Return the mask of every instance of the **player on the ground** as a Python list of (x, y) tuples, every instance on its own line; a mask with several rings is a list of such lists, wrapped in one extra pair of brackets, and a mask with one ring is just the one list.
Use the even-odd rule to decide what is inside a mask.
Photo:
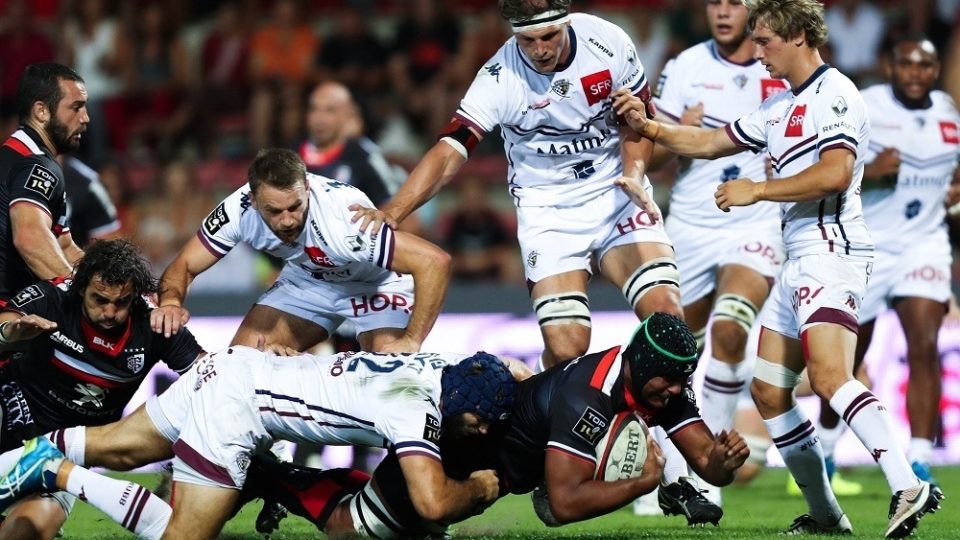
[(372, 222), (376, 231), (384, 221), (393, 228), (453, 178), (480, 140), (499, 126), (505, 142), (509, 191), (517, 208), (519, 241), (533, 305), (545, 344), (542, 360), (545, 368), (587, 352), (591, 333), (587, 287), (593, 258), (604, 276), (621, 289), (632, 309), (641, 317), (656, 311), (680, 314), (678, 276), (672, 248), (655, 205), (639, 208), (634, 201), (649, 203), (650, 184), (644, 175), (653, 145), (630, 130), (621, 130), (619, 120), (610, 107), (610, 93), (621, 87), (650, 103), (649, 83), (630, 39), (622, 29), (602, 19), (582, 13), (569, 14), (570, 0), (499, 0), (500, 14), (512, 24), (515, 35), (481, 68), (439, 141), (430, 149), (383, 211), (358, 206), (355, 217), (364, 229)]
[[(96, 425), (116, 421), (148, 372), (160, 360), (179, 373), (186, 370), (203, 352), (188, 329), (166, 338), (151, 331), (149, 317), (151, 307), (142, 297), (156, 292), (157, 285), (147, 263), (132, 244), (123, 240), (94, 242), (79, 262), (72, 280), (42, 281), (29, 286), (13, 296), (0, 316), (0, 350), (7, 350), (18, 343), (18, 353), (5, 359), (0, 367), (0, 381), (6, 398), (0, 404), (3, 421), (0, 431), (0, 449), (7, 450), (20, 446), (24, 440), (61, 428), (78, 425)], [(58, 531), (74, 503), (74, 496), (57, 492), (54, 496), (25, 501), (10, 511), (0, 527), (0, 536), (7, 538), (31, 537), (52, 538)], [(83, 437), (66, 436), (61, 430), (54, 438), (64, 452), (71, 457), (84, 450)]]
[(807, 500), (810, 513), (795, 519), (789, 533), (847, 533), (853, 529), (830, 488), (816, 431), (795, 400), (793, 391), (804, 368), (809, 368), (811, 387), (843, 417), (878, 462), (893, 493), (887, 537), (899, 537), (910, 534), (924, 514), (939, 507), (939, 496), (914, 474), (895, 438), (889, 413), (865, 386), (853, 378), (852, 369), (858, 329), (857, 318), (873, 259), (873, 246), (862, 216), (859, 193), (869, 128), (866, 107), (852, 81), (822, 61), (817, 48), (826, 42), (827, 33), (821, 4), (813, 0), (751, 0), (748, 21), (759, 59), (773, 77), (786, 79), (792, 90), (769, 98), (756, 111), (722, 128), (711, 129), (663, 124), (646, 117), (645, 103), (626, 93), (618, 93), (614, 105), (636, 131), (681, 155), (699, 158), (721, 157), (746, 150), (769, 152), (776, 180), (763, 181), (741, 178), (721, 184), (714, 195), (717, 206), (723, 210), (767, 200), (781, 202), (784, 242), (789, 256), (771, 294), (769, 310), (764, 318), (752, 393), (774, 441)]
[(20, 79), (16, 97), (20, 127), (0, 147), (0, 250), (0, 303), (7, 301), (11, 296), (39, 279), (43, 280), (70, 275), (73, 264), (82, 254), (69, 233), (63, 173), (55, 158), (59, 155), (78, 150), (81, 137), (90, 119), (86, 110), (87, 94), (83, 79), (68, 67), (53, 63), (37, 63), (27, 67)]
[[(918, 36), (899, 38), (893, 45), (891, 82), (870, 87), (862, 92), (871, 120), (870, 145), (865, 157), (863, 202), (865, 219), (877, 247), (877, 257), (860, 313), (861, 329), (857, 345), (856, 364), (861, 363), (870, 343), (876, 318), (890, 304), (895, 309), (906, 336), (909, 373), (906, 401), (911, 433), (908, 457), (915, 473), (923, 480), (934, 482), (929, 469), (933, 443), (940, 415), (941, 369), (937, 338), (951, 294), (951, 248), (947, 233), (944, 203), (949, 187), (957, 181), (960, 116), (950, 95), (934, 89), (939, 74), (940, 64), (936, 48), (929, 40)], [(838, 416), (826, 407), (821, 414), (821, 440), (830, 468), (834, 446), (841, 433)]]
[[(173, 457), (174, 510), (142, 487), (131, 497), (135, 484), (105, 478), (69, 461), (50, 442), (49, 436), (32, 438), (23, 449), (4, 456), (19, 459), (5, 480), (8, 489), (0, 494), (0, 508), (27, 491), (64, 489), (82, 497), (143, 538), (215, 538), (238, 500), (253, 454), (269, 449), (275, 439), (331, 444), (359, 444), (391, 448), (396, 454), (416, 511), (430, 521), (454, 521), (479, 512), (497, 498), (500, 483), (494, 470), (473, 471), (466, 480), (453, 480), (444, 474), (438, 444), (442, 430), (465, 439), (481, 439), (510, 416), (518, 387), (514, 380), (530, 373), (524, 366), (482, 352), (474, 355), (423, 353), (394, 354), (344, 353), (326, 358), (307, 354), (282, 358), (240, 345), (203, 357), (168, 390), (117, 423), (91, 428), (71, 428), (68, 432), (85, 433), (84, 463), (122, 470)], [(144, 509), (140, 514), (130, 513), (130, 508)]]
[(346, 318), (355, 322), (359, 340), (364, 349), (388, 352), (417, 351), (437, 318), (448, 285), (451, 257), (431, 243), (410, 234), (383, 228), (366, 233), (351, 222), (348, 206), (356, 204), (371, 206), (369, 199), (356, 187), (306, 173), (303, 161), (292, 150), (268, 149), (260, 151), (248, 171), (248, 184), (237, 190), (212, 211), (200, 228), (162, 275), (159, 305), (152, 317), (154, 330), (168, 335), (175, 333), (190, 317), (183, 305), (189, 283), (241, 241), (286, 262), (276, 282), (247, 313), (231, 343), (256, 346), (262, 335), (270, 343), (302, 351), (326, 339)]
[[(671, 194), (670, 213), (665, 226), (675, 247), (684, 317), (703, 351), (710, 323), (710, 356), (705, 359), (705, 379), (700, 395), (704, 420), (713, 433), (732, 429), (737, 403), (746, 384), (743, 362), (748, 335), (780, 269), (784, 256), (777, 205), (767, 202), (725, 213), (708, 203), (718, 184), (741, 177), (765, 178), (765, 156), (758, 154), (740, 154), (715, 160), (684, 160)], [(663, 121), (708, 127), (720, 127), (756, 109), (764, 99), (787, 89), (784, 81), (772, 78), (754, 57), (755, 48), (747, 29), (747, 9), (740, 0), (708, 0), (705, 9), (713, 38), (687, 49), (665, 66), (654, 95), (657, 111)], [(683, 513), (689, 520), (701, 514), (708, 518), (721, 510), (712, 507), (684, 475), (686, 464), (674, 457), (667, 441), (663, 449), (668, 461), (658, 499), (667, 513)], [(719, 504), (719, 492), (713, 499)]]
[[(642, 476), (610, 483), (594, 480), (596, 446), (619, 411), (637, 410), (649, 425), (664, 426), (699, 473), (721, 485), (732, 481), (733, 473), (745, 460), (748, 452), (742, 439), (734, 431), (715, 438), (701, 420), (687, 379), (697, 365), (697, 351), (693, 335), (680, 319), (661, 313), (646, 318), (626, 345), (579, 358), (520, 382), (515, 409), (504, 431), (466, 449), (451, 442), (440, 446), (447, 472), (454, 477), (464, 477), (475, 469), (495, 468), (502, 479), (501, 495), (534, 491), (534, 504), (540, 519), (553, 526), (607, 514), (657, 486), (663, 462), (652, 436)], [(251, 466), (251, 495), (279, 501), (293, 513), (305, 517), (330, 535), (352, 532), (383, 538), (409, 537), (442, 533), (447, 525), (422, 518), (411, 505), (403, 485), (394, 481), (396, 464), (389, 454), (366, 483), (364, 476), (344, 470), (321, 471), (261, 460)], [(376, 515), (369, 523), (357, 522), (354, 507), (363, 509), (362, 515)]]

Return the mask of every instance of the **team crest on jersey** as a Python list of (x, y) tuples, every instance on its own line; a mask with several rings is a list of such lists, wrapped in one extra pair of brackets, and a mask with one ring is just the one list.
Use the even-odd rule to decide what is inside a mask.
[(736, 165), (732, 165), (725, 168), (722, 172), (721, 183), (722, 183), (739, 178), (741, 173), (741, 168)]
[(806, 105), (798, 105), (792, 112), (787, 123), (785, 131), (785, 137), (803, 137), (803, 127), (806, 110)]
[(133, 373), (138, 373), (144, 368), (145, 362), (145, 353), (139, 353), (128, 357), (127, 360), (127, 368)]
[(14, 307), (22, 307), (36, 300), (44, 297), (43, 291), (35, 285), (31, 285), (20, 291), (12, 300)]
[(304, 246), (304, 250), (313, 263), (319, 266), (330, 268), (336, 266), (326, 253), (318, 247), (309, 246), (311, 247)]
[(534, 250), (528, 255), (526, 260), (527, 264), (530, 268), (535, 268), (537, 263), (538, 256), (538, 252)]
[(241, 473), (245, 473), (248, 469), (251, 463), (251, 459), (249, 453), (245, 452), (237, 453), (236, 460), (236, 464), (238, 468)]
[(561, 79), (553, 82), (551, 86), (551, 92), (563, 98), (567, 97), (569, 92), (571, 88), (571, 82), (567, 79)]
[(958, 132), (958, 127), (956, 123), (947, 121), (941, 121), (939, 124), (943, 142), (950, 144), (960, 144), (960, 132)]
[(745, 87), (749, 80), (747, 76), (741, 73), (734, 77), (733, 81), (737, 86), (738, 88), (742, 89)]
[(440, 421), (434, 416), (426, 412), (425, 417), (423, 439), (439, 445), (441, 426)]
[(588, 105), (593, 105), (608, 97), (612, 89), (613, 83), (611, 73), (608, 69), (603, 71), (591, 74), (581, 78), (581, 84), (585, 93)]
[(207, 216), (203, 223), (203, 227), (208, 234), (212, 236), (216, 234), (223, 226), (230, 221), (225, 209), (225, 203), (221, 203), (216, 209)]
[(585, 179), (591, 176), (596, 173), (593, 161), (587, 160), (576, 164), (572, 167), (574, 175), (577, 179)]
[(582, 415), (573, 428), (573, 433), (586, 441), (592, 445), (596, 445), (606, 428), (608, 423), (605, 417), (591, 407), (587, 407)]
[(57, 183), (57, 177), (48, 169), (36, 163), (31, 170), (31, 171), (24, 187), (29, 190), (39, 194), (47, 200), (51, 200), (54, 189)]
[(844, 116), (848, 109), (847, 104), (845, 100), (842, 96), (837, 96), (832, 103), (831, 108), (836, 115), (840, 117)]

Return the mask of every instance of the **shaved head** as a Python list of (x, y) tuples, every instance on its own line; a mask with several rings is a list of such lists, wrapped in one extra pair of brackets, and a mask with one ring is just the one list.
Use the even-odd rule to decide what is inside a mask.
[(346, 86), (338, 82), (323, 82), (315, 87), (309, 98), (307, 119), (306, 124), (308, 136), (312, 143), (322, 149), (326, 149), (332, 146), (343, 143), (346, 139), (360, 134), (360, 114), (350, 92)]

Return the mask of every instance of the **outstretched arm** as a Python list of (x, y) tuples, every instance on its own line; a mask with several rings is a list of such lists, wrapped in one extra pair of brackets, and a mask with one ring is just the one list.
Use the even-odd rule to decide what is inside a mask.
[(742, 465), (749, 455), (749, 450), (744, 440), (736, 431), (722, 432), (715, 438), (704, 422), (696, 422), (671, 435), (670, 438), (681, 452), (688, 463), (699, 476), (709, 483), (716, 486), (725, 486), (733, 481), (735, 471)]
[(167, 337), (178, 332), (181, 327), (189, 320), (189, 312), (182, 307), (189, 286), (195, 277), (216, 263), (219, 259), (210, 252), (202, 243), (198, 237), (194, 236), (178, 254), (176, 258), (168, 265), (160, 279), (160, 291), (158, 307), (151, 312), (151, 326), (154, 332), (162, 333)]

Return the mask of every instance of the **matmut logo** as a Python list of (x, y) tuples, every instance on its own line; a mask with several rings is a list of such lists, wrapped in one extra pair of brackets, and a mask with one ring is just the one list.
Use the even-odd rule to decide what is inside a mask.
[(587, 99), (588, 105), (592, 105), (597, 103), (608, 97), (612, 90), (612, 78), (610, 70), (604, 70), (581, 78), (581, 83)]
[(960, 144), (960, 132), (958, 132), (958, 127), (956, 123), (947, 121), (942, 121), (939, 123), (942, 136), (944, 142), (950, 144)]
[(304, 250), (313, 263), (319, 266), (324, 267), (331, 268), (336, 266), (326, 253), (318, 247), (304, 247)]
[(806, 105), (798, 105), (792, 112), (787, 123), (785, 131), (785, 137), (803, 137), (803, 127), (806, 111)]

